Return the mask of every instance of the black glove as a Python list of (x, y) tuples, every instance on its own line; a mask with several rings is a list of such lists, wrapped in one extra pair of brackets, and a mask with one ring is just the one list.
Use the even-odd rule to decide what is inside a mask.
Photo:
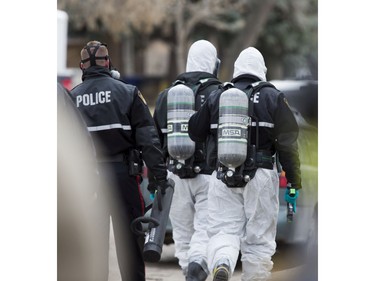
[(149, 178), (149, 183), (147, 187), (147, 190), (151, 193), (149, 194), (153, 195), (157, 189), (158, 185), (156, 181), (154, 180), (150, 180)]

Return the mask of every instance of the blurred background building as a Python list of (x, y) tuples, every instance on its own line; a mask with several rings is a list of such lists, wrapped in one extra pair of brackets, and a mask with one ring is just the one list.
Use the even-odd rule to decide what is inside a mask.
[(68, 19), (66, 43), (63, 38), (57, 43), (66, 47), (66, 66), (70, 72), (72, 86), (80, 82), (79, 55), (84, 44), (93, 39), (107, 43), (113, 64), (120, 71), (122, 79), (138, 86), (148, 102), (152, 107), (160, 90), (167, 86), (180, 73), (184, 72), (188, 48), (195, 40), (204, 39), (211, 41), (217, 48), (222, 63), (219, 75), (221, 80), (226, 81), (232, 79), (233, 64), (239, 53), (248, 46), (255, 46), (263, 53), (268, 69), (267, 79), (317, 79), (317, 61), (318, 7), (317, 0), (167, 0), (150, 1), (146, 0), (107, 1), (91, 0), (57, 0), (57, 9), (65, 11)]

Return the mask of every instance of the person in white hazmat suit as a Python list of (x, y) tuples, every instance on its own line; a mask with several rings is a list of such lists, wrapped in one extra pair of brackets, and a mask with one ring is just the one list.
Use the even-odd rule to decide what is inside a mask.
[[(266, 66), (262, 55), (256, 48), (250, 47), (241, 52), (234, 64), (234, 70), (231, 91), (240, 91), (241, 95), (248, 89), (253, 88), (251, 103), (246, 95), (246, 101), (235, 105), (246, 105), (246, 111), (251, 117), (247, 124), (247, 146), (254, 149), (247, 149), (247, 156), (242, 165), (225, 173), (225, 167), (220, 163), (222, 154), (235, 154), (238, 150), (234, 143), (225, 153), (220, 148), (220, 144), (228, 140), (219, 138), (225, 135), (221, 129), (219, 115), (221, 108), (226, 106), (222, 104), (221, 96), (225, 96), (225, 89), (220, 89), (212, 93), (204, 105), (189, 119), (189, 134), (192, 140), (196, 141), (211, 140), (208, 145), (216, 148), (210, 158), (217, 158), (218, 169), (212, 174), (208, 196), (208, 233), (209, 237), (208, 254), (208, 263), (214, 281), (225, 281), (231, 279), (240, 251), (242, 264), (242, 281), (261, 281), (270, 279), (273, 266), (272, 258), (276, 249), (276, 231), (279, 207), (279, 178), (274, 159), (276, 152), (288, 181), (288, 188), (285, 195), (285, 200), (293, 205), (295, 211), (296, 201), (301, 184), (300, 165), (297, 142), (298, 128), (296, 121), (283, 93), (279, 91), (270, 83), (262, 83), (266, 78)], [(236, 140), (236, 136), (232, 135), (231, 140)]]
[[(217, 89), (221, 83), (217, 77), (217, 73), (220, 61), (217, 57), (217, 51), (213, 44), (205, 40), (198, 40), (192, 44), (189, 50), (187, 59), (186, 72), (178, 75), (175, 82), (159, 94), (154, 112), (154, 118), (156, 126), (167, 161), (169, 171), (168, 176), (175, 181), (175, 188), (170, 213), (170, 217), (173, 230), (173, 239), (175, 243), (175, 255), (178, 259), (187, 281), (205, 281), (209, 273), (207, 265), (207, 249), (208, 237), (206, 232), (207, 222), (207, 195), (210, 179), (215, 167), (209, 167), (206, 162), (206, 146), (204, 142), (192, 142), (186, 129), (180, 129), (187, 125), (188, 119), (195, 111), (199, 109), (206, 100), (211, 92)], [(179, 120), (173, 118), (173, 113), (182, 112), (186, 111), (184, 117)], [(190, 108), (185, 108), (188, 103)], [(174, 104), (177, 108), (172, 108)]]

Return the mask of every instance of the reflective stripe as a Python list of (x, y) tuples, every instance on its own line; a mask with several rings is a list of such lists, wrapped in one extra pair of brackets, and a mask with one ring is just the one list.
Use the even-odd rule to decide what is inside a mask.
[[(274, 128), (274, 124), (273, 123), (263, 122), (259, 122), (259, 127), (263, 127)], [(216, 129), (218, 128), (218, 124), (211, 124), (210, 127), (212, 129)], [(252, 122), (252, 126), (256, 127), (254, 126), (256, 126), (256, 122)]]
[[(259, 122), (259, 127), (265, 127), (274, 128), (274, 124), (273, 123), (263, 122)], [(252, 122), (252, 126), (256, 126), (256, 122)]]
[(90, 132), (93, 131), (101, 131), (105, 130), (116, 129), (131, 130), (131, 126), (130, 125), (112, 124), (108, 124), (110, 125), (105, 125), (90, 127), (88, 127), (88, 129)]
[(161, 131), (163, 133), (168, 133), (168, 129), (166, 128), (162, 128)]

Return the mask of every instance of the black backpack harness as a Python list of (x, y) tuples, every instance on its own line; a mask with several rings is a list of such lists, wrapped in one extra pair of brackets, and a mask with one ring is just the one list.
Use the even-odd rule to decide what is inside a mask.
[[(218, 161), (217, 177), (229, 187), (244, 187), (255, 175), (257, 168), (273, 169), (274, 159), (269, 151), (259, 151), (259, 120), (254, 114), (254, 95), (259, 92), (262, 87), (274, 87), (271, 83), (262, 81), (254, 83), (247, 87), (244, 91), (248, 97), (249, 102), (248, 109), (249, 123), (248, 136), (247, 157), (243, 164), (236, 168), (235, 171), (230, 170)], [(251, 144), (251, 134), (252, 120), (255, 120), (255, 144)], [(223, 91), (224, 91), (235, 86), (231, 83), (227, 83), (222, 86)]]
[[(205, 143), (195, 143), (195, 151), (192, 157), (188, 159), (183, 163), (180, 162), (172, 157), (168, 157), (168, 169), (173, 173), (177, 175), (181, 178), (194, 178), (200, 173), (201, 169), (201, 163), (205, 162), (205, 153), (204, 155), (205, 148)], [(216, 84), (218, 80), (214, 78), (202, 78), (197, 83), (193, 84), (181, 80), (177, 80), (172, 83), (172, 87), (179, 84), (183, 84), (193, 90), (195, 99), (196, 99), (198, 92), (202, 85), (207, 85)], [(200, 109), (202, 105), (202, 101), (198, 103), (195, 103), (195, 109), (196, 111)]]

